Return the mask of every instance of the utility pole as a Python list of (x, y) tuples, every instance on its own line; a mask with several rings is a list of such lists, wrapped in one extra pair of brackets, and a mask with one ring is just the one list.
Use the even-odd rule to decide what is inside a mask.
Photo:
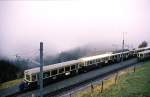
[(43, 63), (44, 65), (43, 60), (43, 42), (40, 42), (40, 97), (43, 97)]
[(125, 45), (124, 40), (124, 35), (125, 33), (123, 31), (123, 36), (122, 47), (122, 61), (123, 63), (123, 58), (124, 56), (123, 57), (124, 47), (124, 43)]

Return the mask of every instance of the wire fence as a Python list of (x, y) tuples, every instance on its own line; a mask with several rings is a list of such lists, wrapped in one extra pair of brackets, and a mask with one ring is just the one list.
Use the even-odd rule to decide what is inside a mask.
[(59, 97), (80, 97), (82, 95), (86, 95), (88, 93), (92, 93), (94, 92), (101, 93), (105, 90), (109, 88), (110, 86), (115, 85), (118, 83), (120, 77), (123, 75), (127, 74), (127, 75), (136, 71), (137, 69), (138, 68), (142, 66), (139, 65), (134, 65), (136, 66), (129, 67), (125, 69), (118, 71), (115, 73), (105, 77), (106, 78), (104, 78), (100, 80), (94, 81), (88, 84), (81, 87), (68, 92), (58, 96)]

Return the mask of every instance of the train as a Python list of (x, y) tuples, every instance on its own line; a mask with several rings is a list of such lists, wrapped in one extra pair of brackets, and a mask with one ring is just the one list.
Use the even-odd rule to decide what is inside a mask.
[(139, 52), (137, 55), (139, 61), (144, 61), (149, 59), (150, 57), (150, 50), (145, 50), (147, 51)]
[[(150, 56), (150, 47), (146, 47), (144, 48), (140, 48), (126, 51), (118, 53), (107, 53), (99, 55), (92, 56), (80, 58), (76, 60), (73, 60), (65, 62), (43, 66), (43, 85), (45, 86), (48, 84), (53, 83), (57, 81), (62, 80), (71, 76), (73, 76), (82, 73), (87, 72), (95, 68), (100, 68), (114, 63), (118, 63), (122, 61), (123, 60), (127, 60), (133, 58), (138, 58), (139, 61), (143, 61), (144, 59), (148, 59)], [(38, 67), (30, 69), (24, 71), (24, 76), (23, 83), (21, 83), (19, 87), (20, 89), (20, 91), (24, 91), (37, 88), (39, 87), (39, 81), (38, 81), (40, 77), (39, 78), (40, 72), (40, 68)]]

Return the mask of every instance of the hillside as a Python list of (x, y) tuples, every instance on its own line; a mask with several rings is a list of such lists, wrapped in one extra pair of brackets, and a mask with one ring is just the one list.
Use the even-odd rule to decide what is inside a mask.
[(147, 62), (140, 68), (134, 73), (130, 73), (126, 75), (121, 76), (119, 79), (118, 84), (116, 85), (111, 86), (110, 88), (106, 90), (102, 93), (101, 93), (97, 91), (92, 92), (94, 93), (89, 92), (84, 94), (79, 95), (79, 97), (150, 97), (150, 61), (148, 62)]

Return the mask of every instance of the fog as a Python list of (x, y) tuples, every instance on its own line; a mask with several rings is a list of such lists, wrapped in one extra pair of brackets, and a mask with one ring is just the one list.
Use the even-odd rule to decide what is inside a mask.
[(42, 41), (44, 42), (44, 52), (47, 54), (54, 54), (74, 48), (94, 44), (98, 47), (107, 46), (114, 48), (114, 47), (121, 47), (122, 39), (122, 33), (125, 32), (125, 44), (132, 48), (138, 46), (138, 44), (144, 40), (150, 42), (150, 35), (149, 37), (150, 29), (150, 1), (148, 0), (43, 0), (19, 0), (8, 0), (6, 1), (0, 1), (0, 56), (15, 57), (16, 54), (25, 57), (37, 56), (39, 53), (39, 42)]

